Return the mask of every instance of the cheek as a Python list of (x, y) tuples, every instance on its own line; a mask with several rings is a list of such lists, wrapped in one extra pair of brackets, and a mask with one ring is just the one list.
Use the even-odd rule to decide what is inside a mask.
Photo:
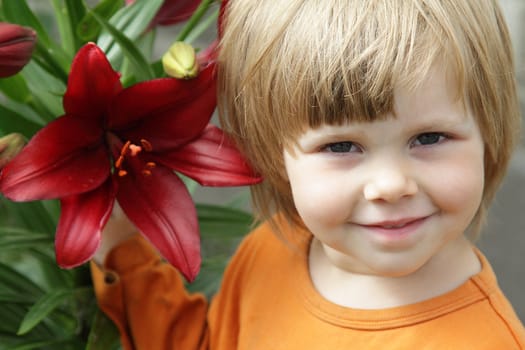
[(348, 195), (348, 189), (345, 189), (345, 185), (341, 178), (329, 172), (325, 172), (319, 168), (307, 166), (295, 166), (292, 168), (288, 169), (288, 175), (296, 208), (304, 223), (311, 229), (319, 225), (328, 226), (332, 224), (337, 224), (346, 219), (351, 206), (351, 199)]
[(444, 213), (453, 213), (457, 215), (464, 216), (466, 220), (470, 221), (477, 211), (481, 202), (484, 186), (484, 171), (482, 157), (477, 157), (476, 155), (472, 155), (471, 159), (459, 158), (454, 163), (449, 166), (444, 168), (440, 173), (436, 173), (434, 177), (434, 181), (437, 185), (434, 189), (434, 201)]

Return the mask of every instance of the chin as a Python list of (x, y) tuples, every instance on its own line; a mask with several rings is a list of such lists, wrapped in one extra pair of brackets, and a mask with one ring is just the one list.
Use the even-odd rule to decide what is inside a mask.
[(377, 261), (369, 265), (372, 274), (377, 276), (395, 278), (407, 277), (415, 273), (421, 269), (425, 265), (426, 261), (412, 260), (407, 257), (391, 257), (389, 258), (385, 258), (382, 263)]

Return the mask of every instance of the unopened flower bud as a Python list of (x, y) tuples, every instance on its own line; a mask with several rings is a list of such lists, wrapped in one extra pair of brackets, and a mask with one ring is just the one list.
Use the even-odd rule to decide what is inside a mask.
[(18, 154), (23, 147), (25, 145), (26, 141), (23, 135), (16, 133), (12, 133), (0, 138), (0, 170), (13, 158)]
[(175, 42), (163, 56), (162, 58), (162, 62), (164, 70), (169, 76), (180, 79), (190, 79), (196, 77), (199, 72), (199, 66), (196, 57), (195, 49), (189, 44), (182, 42)]
[(13, 75), (19, 72), (28, 62), (31, 58), (36, 41), (36, 33), (33, 29), (10, 23), (0, 22), (0, 78)]

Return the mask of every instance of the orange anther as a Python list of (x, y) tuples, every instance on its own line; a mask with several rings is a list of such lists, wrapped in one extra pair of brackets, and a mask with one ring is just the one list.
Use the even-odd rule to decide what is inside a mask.
[(147, 169), (143, 169), (142, 172), (143, 175), (145, 176), (149, 176), (153, 173), (151, 171)]
[(124, 160), (124, 158), (122, 155), (116, 160), (115, 164), (115, 168), (120, 169)]
[(135, 156), (142, 151), (142, 147), (132, 144), (129, 147), (129, 148), (131, 152), (131, 156)]
[(146, 168), (151, 169), (155, 168), (156, 167), (156, 163), (152, 162), (147, 162), (146, 164)]
[(149, 152), (153, 150), (153, 148), (150, 142), (145, 139), (141, 139), (140, 142), (145, 151)]
[(124, 145), (121, 150), (121, 156), (127, 155), (126, 154), (131, 144), (131, 141), (128, 140)]
[(127, 171), (126, 170), (122, 170), (122, 169), (118, 171), (118, 176), (123, 177), (127, 175)]

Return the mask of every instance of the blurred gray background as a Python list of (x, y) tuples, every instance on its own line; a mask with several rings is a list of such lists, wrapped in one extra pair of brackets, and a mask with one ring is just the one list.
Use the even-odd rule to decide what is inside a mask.
[[(497, 196), (489, 215), (488, 223), (478, 244), (491, 262), (496, 273), (501, 287), (510, 300), (522, 321), (525, 322), (525, 176), (525, 142), (523, 137), (514, 157), (506, 179), (501, 190)], [(514, 43), (521, 103), (523, 121), (525, 114), (525, 0), (499, 0), (506, 17)]]

